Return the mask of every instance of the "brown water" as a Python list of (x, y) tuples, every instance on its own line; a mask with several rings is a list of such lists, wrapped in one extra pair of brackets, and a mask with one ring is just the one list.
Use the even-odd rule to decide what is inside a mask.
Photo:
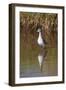
[(57, 49), (55, 48), (47, 48), (49, 47), (43, 48), (38, 47), (34, 48), (27, 48), (21, 47), (20, 50), (21, 48), (20, 53), (20, 75), (21, 79), (23, 77), (34, 77), (49, 76), (56, 76), (57, 74), (58, 67), (57, 69), (58, 66), (57, 59)]

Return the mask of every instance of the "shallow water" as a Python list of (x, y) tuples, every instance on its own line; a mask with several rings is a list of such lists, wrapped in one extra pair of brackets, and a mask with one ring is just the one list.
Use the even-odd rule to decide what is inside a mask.
[(33, 49), (34, 48), (26, 48), (26, 49), (22, 47), (20, 53), (20, 75), (21, 79), (23, 77), (34, 77), (49, 76), (56, 76), (57, 74), (57, 68), (58, 70), (57, 66), (58, 68), (57, 57), (57, 49), (55, 48), (51, 48), (45, 47), (47, 48), (41, 48), (37, 47)]

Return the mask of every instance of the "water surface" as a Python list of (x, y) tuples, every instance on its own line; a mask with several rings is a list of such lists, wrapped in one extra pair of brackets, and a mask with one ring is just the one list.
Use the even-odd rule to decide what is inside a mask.
[(20, 59), (20, 75), (21, 79), (23, 77), (34, 77), (49, 76), (56, 76), (57, 74), (57, 66), (58, 68), (57, 63), (57, 49), (55, 48), (40, 48), (38, 47), (34, 49), (31, 48), (30, 50), (29, 48), (25, 49), (26, 48), (20, 48), (22, 49), (21, 52), (20, 56), (21, 54)]

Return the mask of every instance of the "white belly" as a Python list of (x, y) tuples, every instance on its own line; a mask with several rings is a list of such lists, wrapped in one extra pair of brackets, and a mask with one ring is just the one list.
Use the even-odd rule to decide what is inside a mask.
[(38, 43), (38, 45), (43, 46), (44, 46), (44, 43), (42, 38), (40, 36), (37, 41)]

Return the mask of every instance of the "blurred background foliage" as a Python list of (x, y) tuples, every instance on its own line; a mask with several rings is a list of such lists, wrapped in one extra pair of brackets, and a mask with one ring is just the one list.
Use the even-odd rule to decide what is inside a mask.
[(35, 48), (37, 45), (37, 41), (38, 37), (37, 28), (40, 27), (41, 27), (42, 31), (42, 37), (47, 43), (47, 45), (45, 46), (50, 47), (56, 47), (57, 45), (57, 35), (58, 31), (57, 33), (58, 29), (58, 18), (57, 14), (49, 13), (39, 13), (25, 12), (20, 12), (20, 39), (24, 48), (29, 48), (31, 44), (31, 47)]

